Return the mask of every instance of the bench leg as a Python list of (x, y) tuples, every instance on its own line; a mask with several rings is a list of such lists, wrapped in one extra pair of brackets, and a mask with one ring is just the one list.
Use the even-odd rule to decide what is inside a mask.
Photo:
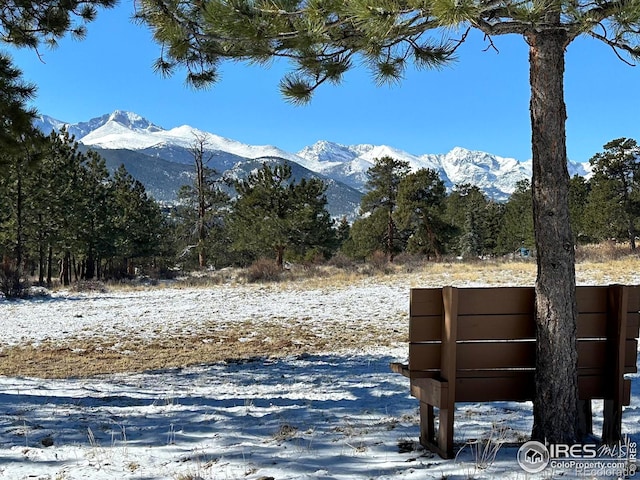
[(438, 446), (442, 453), (443, 458), (453, 458), (454, 454), (453, 447), (454, 406), (447, 408), (439, 408), (439, 415), (438, 440)]
[(453, 458), (454, 454), (453, 447), (453, 409), (446, 409), (440, 408), (438, 412), (439, 422), (438, 430), (436, 435), (434, 423), (435, 415), (433, 406), (420, 401), (420, 443), (426, 448), (436, 453), (446, 459)]
[(620, 442), (622, 437), (621, 432), (622, 406), (621, 402), (609, 399), (605, 399), (604, 404), (604, 410), (603, 414), (604, 416), (602, 438), (603, 443), (611, 445)]
[(578, 409), (580, 427), (579, 434), (582, 436), (593, 435), (592, 413), (592, 409), (591, 400), (579, 400), (579, 411)]
[(420, 402), (420, 443), (428, 449), (430, 444), (433, 444), (435, 440), (434, 417), (434, 407), (424, 402)]

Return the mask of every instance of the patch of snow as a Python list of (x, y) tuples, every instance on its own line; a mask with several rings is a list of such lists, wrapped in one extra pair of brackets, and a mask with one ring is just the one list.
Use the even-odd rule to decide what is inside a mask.
[[(455, 460), (444, 460), (418, 447), (419, 427), (418, 401), (410, 395), (408, 379), (389, 371), (389, 361), (406, 361), (407, 345), (403, 344), (357, 351), (233, 362), (145, 373), (108, 375), (86, 379), (47, 380), (18, 377), (0, 377), (0, 479), (90, 479), (136, 478), (173, 480), (177, 478), (224, 479), (386, 479), (418, 480), (450, 478), (515, 479), (580, 478), (570, 470), (547, 470), (537, 475), (525, 474), (516, 463), (517, 444), (528, 438), (532, 423), (531, 404), (511, 402), (457, 404), (455, 441), (463, 447)], [(341, 322), (346, 330), (354, 323), (406, 330), (409, 286), (400, 282), (385, 284), (370, 280), (348, 286), (305, 290), (293, 287), (249, 285), (221, 285), (206, 289), (161, 288), (129, 292), (83, 293), (60, 292), (48, 298), (0, 302), (3, 335), (2, 346), (64, 340), (69, 337), (136, 336), (143, 339), (198, 331), (249, 319), (288, 323), (312, 320), (319, 332), (327, 322)], [(623, 433), (640, 442), (640, 379), (633, 373), (631, 405), (623, 413)], [(505, 442), (494, 458), (481, 468), (473, 439), (484, 439), (498, 431)], [(596, 434), (601, 428), (602, 402), (594, 406)], [(514, 284), (507, 274), (500, 284)], [(244, 340), (256, 339), (249, 333)]]

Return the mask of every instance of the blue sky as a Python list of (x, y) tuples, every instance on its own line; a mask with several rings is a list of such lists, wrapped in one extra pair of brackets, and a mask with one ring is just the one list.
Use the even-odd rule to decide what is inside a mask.
[[(132, 23), (133, 2), (125, 0), (115, 9), (101, 12), (95, 22), (88, 25), (88, 37), (81, 41), (64, 39), (56, 50), (42, 49), (40, 59), (33, 51), (4, 48), (13, 56), (25, 79), (38, 85), (38, 95), (34, 103), (40, 113), (71, 123), (87, 120), (118, 109), (132, 111), (167, 129), (186, 124), (248, 144), (270, 144), (294, 152), (319, 140), (327, 140), (345, 144), (369, 143), (390, 145), (414, 154), (445, 153), (457, 146), (523, 160), (531, 158), (529, 115), (528, 50), (523, 38), (515, 36), (497, 37), (493, 40), (500, 52), (485, 51), (486, 43), (478, 32), (460, 48), (458, 62), (441, 70), (427, 71), (408, 70), (404, 80), (398, 85), (377, 87), (365, 68), (357, 68), (348, 73), (340, 86), (321, 86), (310, 105), (294, 106), (284, 101), (278, 90), (278, 82), (287, 67), (286, 63), (276, 62), (269, 69), (231, 62), (223, 66), (221, 81), (209, 90), (195, 91), (184, 85), (184, 76), (179, 72), (168, 80), (153, 72), (152, 65), (159, 52), (146, 27)], [(631, 67), (620, 61), (608, 47), (588, 39), (579, 39), (568, 47), (565, 83), (565, 95), (568, 113), (567, 142), (569, 159), (585, 162), (611, 139), (625, 136), (640, 140), (640, 97), (637, 92), (640, 67)]]

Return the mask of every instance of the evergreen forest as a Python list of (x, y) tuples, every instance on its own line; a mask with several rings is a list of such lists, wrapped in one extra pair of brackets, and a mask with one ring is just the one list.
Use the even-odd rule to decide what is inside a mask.
[[(156, 277), (171, 276), (176, 272), (249, 265), (267, 259), (280, 269), (288, 263), (318, 264), (335, 257), (365, 262), (377, 256), (392, 262), (398, 255), (407, 254), (434, 260), (453, 257), (468, 259), (511, 256), (531, 257), (535, 255), (531, 186), (529, 181), (520, 181), (507, 203), (492, 202), (477, 186), (463, 183), (449, 192), (434, 170), (411, 171), (408, 163), (389, 157), (378, 158), (368, 172), (367, 190), (362, 199), (358, 218), (352, 223), (344, 219), (332, 219), (327, 210), (326, 185), (319, 179), (293, 181), (289, 165), (264, 165), (243, 179), (225, 180), (208, 166), (203, 140), (193, 144), (194, 171), (192, 183), (182, 187), (177, 205), (159, 205), (123, 167), (110, 173), (98, 153), (83, 151), (65, 131), (46, 137), (32, 130), (11, 140), (2, 153), (0, 177), (0, 250), (2, 257), (0, 287), (5, 296), (18, 296), (27, 282), (44, 286), (67, 285), (80, 280), (120, 280), (144, 274)], [(635, 250), (637, 231), (640, 226), (640, 179), (637, 142), (623, 137), (610, 142), (592, 157), (593, 175), (589, 180), (576, 176), (570, 182), (570, 210), (575, 245), (612, 240), (628, 243)]]

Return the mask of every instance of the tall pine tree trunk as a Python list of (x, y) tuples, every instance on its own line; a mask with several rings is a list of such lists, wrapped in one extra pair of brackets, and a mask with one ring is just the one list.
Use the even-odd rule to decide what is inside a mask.
[(83, 277), (87, 280), (92, 280), (95, 278), (96, 270), (96, 266), (95, 255), (93, 245), (89, 245), (87, 256), (85, 260), (85, 268), (83, 273)]
[(565, 48), (569, 42), (566, 32), (559, 28), (528, 33), (527, 38), (529, 45), (531, 99), (530, 104), (533, 156), (533, 203), (535, 235), (537, 254), (536, 305), (537, 349), (534, 409), (533, 439), (544, 442), (573, 444), (581, 438), (578, 417), (575, 282), (575, 261), (568, 207), (569, 179), (565, 138), (566, 110), (564, 100), (564, 62)]
[(23, 179), (22, 177), (23, 173), (21, 164), (19, 162), (16, 169), (17, 177), (17, 187), (16, 210), (16, 246), (15, 250), (16, 264), (17, 271), (20, 272), (22, 268), (23, 254)]
[(51, 245), (48, 246), (47, 261), (47, 267), (46, 284), (48, 288), (51, 288), (53, 284), (52, 283), (53, 259), (53, 249)]
[(276, 247), (275, 245), (276, 255), (276, 263), (278, 267), (282, 269), (284, 264), (284, 254), (286, 246), (278, 245)]
[(62, 259), (60, 277), (61, 282), (63, 286), (69, 286), (71, 282), (71, 255), (69, 251), (65, 251)]
[(393, 209), (390, 205), (388, 213), (387, 230), (387, 242), (388, 260), (392, 263), (394, 259), (394, 228), (393, 213)]
[(630, 244), (630, 249), (633, 251), (637, 250), (636, 249), (636, 230), (634, 224), (634, 220), (632, 217), (628, 222), (628, 232)]
[(38, 215), (38, 278), (39, 276), (38, 283), (39, 286), (44, 286), (45, 270), (46, 270), (45, 261), (45, 244), (43, 230), (43, 216), (40, 212)]

